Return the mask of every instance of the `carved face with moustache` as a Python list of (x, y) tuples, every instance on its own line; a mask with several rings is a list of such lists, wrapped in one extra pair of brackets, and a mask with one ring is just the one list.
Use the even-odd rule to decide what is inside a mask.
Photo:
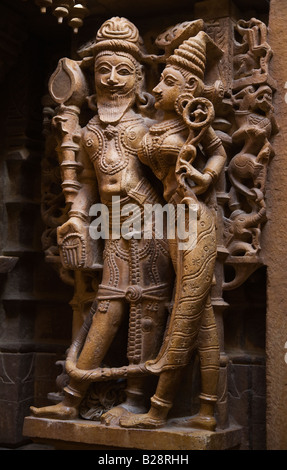
[(120, 121), (124, 114), (134, 105), (139, 87), (143, 77), (139, 63), (130, 54), (123, 52), (111, 52), (105, 51), (97, 56), (95, 62), (95, 84), (97, 100), (97, 106), (100, 119), (103, 123), (115, 124)]

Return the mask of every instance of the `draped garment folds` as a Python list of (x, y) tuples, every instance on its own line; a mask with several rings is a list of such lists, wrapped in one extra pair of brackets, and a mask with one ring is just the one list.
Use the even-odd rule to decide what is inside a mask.
[(201, 325), (204, 312), (208, 298), (214, 270), (216, 255), (216, 238), (214, 218), (212, 211), (203, 204), (199, 202), (199, 211), (200, 215), (197, 221), (197, 241), (195, 247), (189, 250), (177, 250), (176, 285), (174, 303), (165, 340), (156, 359), (152, 361), (148, 361), (144, 366), (151, 372), (157, 374), (165, 370), (183, 367), (190, 362), (191, 355), (196, 346), (196, 342)]
[[(192, 195), (198, 206), (196, 225), (197, 223), (197, 236), (196, 243), (189, 248), (179, 249), (179, 239), (177, 235), (174, 240), (169, 240), (170, 253), (173, 260), (176, 273), (176, 283), (174, 304), (163, 344), (156, 359), (147, 361), (145, 365), (146, 369), (155, 374), (159, 374), (163, 371), (186, 366), (190, 361), (192, 353), (197, 345), (197, 340), (209, 298), (214, 271), (217, 249), (215, 218), (214, 210)], [(178, 155), (181, 148), (179, 144), (172, 148), (167, 142), (171, 135), (184, 135), (185, 126), (179, 117), (168, 125), (156, 125), (151, 128), (149, 133), (144, 137), (140, 153), (140, 160), (150, 166), (159, 179), (163, 180), (170, 170), (164, 154), (168, 151), (170, 155)], [(176, 191), (168, 201), (175, 205), (181, 203), (183, 199)]]

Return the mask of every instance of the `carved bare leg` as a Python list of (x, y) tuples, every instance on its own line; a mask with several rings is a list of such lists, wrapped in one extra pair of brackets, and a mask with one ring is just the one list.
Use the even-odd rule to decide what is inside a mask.
[(62, 402), (55, 405), (43, 407), (42, 408), (30, 407), (32, 414), (37, 417), (42, 417), (56, 419), (74, 419), (78, 417), (78, 408), (82, 400), (83, 395), (79, 393), (72, 394), (69, 393), (70, 389), (66, 388), (64, 391), (64, 398)]
[[(92, 324), (89, 331), (77, 364), (78, 369), (88, 370), (99, 367), (115, 335), (122, 320), (125, 310), (123, 304), (117, 301), (110, 302), (108, 310), (103, 314), (98, 309), (94, 315)], [(70, 383), (64, 390), (64, 398), (62, 402), (58, 404), (41, 408), (31, 407), (31, 411), (34, 416), (41, 417), (64, 419), (73, 419), (77, 417), (79, 406), (89, 385), (89, 381), (78, 381), (75, 379), (71, 379)]]
[[(163, 333), (166, 322), (167, 313), (165, 300), (160, 302), (157, 301), (143, 300), (140, 305), (141, 338), (140, 345), (140, 349), (135, 351), (132, 347), (128, 347), (128, 357), (131, 364), (136, 363), (139, 359), (142, 364), (152, 358), (156, 357), (161, 345)], [(102, 416), (101, 421), (107, 425), (118, 424), (122, 417), (131, 414), (142, 414), (148, 412), (148, 407), (146, 397), (146, 377), (138, 377), (134, 378), (129, 378), (127, 382), (126, 393), (126, 401), (120, 405), (108, 411)], [(131, 335), (131, 340), (134, 338)]]
[(143, 413), (147, 410), (145, 405), (144, 394), (144, 378), (130, 378), (127, 382), (126, 395), (126, 399), (124, 403), (115, 407), (103, 414), (101, 418), (101, 422), (107, 425), (119, 424), (119, 420), (125, 415), (131, 413)]
[(200, 398), (200, 410), (198, 414), (194, 416), (183, 421), (181, 419), (180, 424), (181, 426), (199, 429), (207, 430), (211, 431), (215, 431), (216, 427), (216, 420), (214, 416), (214, 409), (216, 402), (216, 396), (205, 396), (201, 394), (199, 398)]
[(130, 413), (124, 416), (120, 420), (120, 426), (125, 427), (145, 428), (149, 429), (161, 427), (166, 423), (168, 413), (172, 406), (175, 393), (183, 370), (179, 369), (178, 370), (174, 370), (162, 372), (159, 378), (156, 394), (151, 399), (151, 406), (148, 413), (135, 415)]
[(212, 306), (209, 298), (203, 316), (201, 328), (199, 333), (198, 344), (198, 348), (200, 359), (200, 363), (202, 392), (199, 397), (200, 399), (200, 409), (198, 414), (184, 420), (185, 421), (180, 420), (181, 425), (185, 426), (214, 431), (216, 427), (216, 420), (214, 416), (215, 406), (217, 399), (217, 391), (219, 368), (219, 348), (217, 330)]

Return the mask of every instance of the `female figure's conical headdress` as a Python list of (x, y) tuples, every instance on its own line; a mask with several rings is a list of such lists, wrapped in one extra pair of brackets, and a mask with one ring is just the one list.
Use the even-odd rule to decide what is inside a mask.
[(203, 81), (206, 67), (207, 55), (210, 49), (217, 50), (217, 55), (220, 50), (214, 42), (204, 31), (200, 31), (193, 37), (191, 37), (183, 42), (178, 48), (174, 50), (173, 54), (167, 59), (167, 65), (174, 65), (186, 70), (187, 72), (191, 73)]

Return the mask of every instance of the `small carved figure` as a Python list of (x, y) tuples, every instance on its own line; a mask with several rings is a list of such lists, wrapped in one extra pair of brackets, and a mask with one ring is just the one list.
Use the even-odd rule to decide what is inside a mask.
[(267, 41), (267, 29), (265, 24), (256, 18), (253, 18), (248, 21), (243, 20), (239, 20), (236, 25), (235, 30), (239, 37), (239, 39), (235, 41), (235, 52), (234, 65), (235, 73), (234, 75), (235, 81), (248, 76), (254, 76), (260, 80), (260, 76), (266, 76), (268, 73), (268, 68), (270, 60), (272, 56), (272, 51), (270, 46)]
[[(260, 234), (259, 225), (266, 219), (266, 206), (264, 198), (268, 164), (274, 153), (269, 140), (275, 125), (272, 113), (272, 89), (266, 85), (262, 85), (257, 89), (252, 86), (246, 87), (234, 96), (234, 104), (239, 106), (235, 113), (235, 118), (238, 128), (233, 134), (232, 138), (235, 145), (242, 145), (242, 150), (231, 159), (228, 168), (228, 174), (231, 185), (229, 206), (233, 210), (230, 219), (226, 219), (226, 245), (231, 255), (256, 255), (260, 249), (259, 234)], [(248, 204), (248, 213), (243, 212), (240, 200), (242, 196)]]
[(272, 101), (276, 85), (269, 73), (269, 66), (273, 51), (267, 41), (268, 30), (265, 24), (259, 20), (252, 18), (248, 21), (242, 20), (238, 21), (234, 28), (233, 88), (231, 100), (233, 105), (234, 115), (234, 127), (231, 135), (233, 150), (227, 169), (228, 205), (224, 219), (224, 244), (229, 254), (225, 265), (231, 265), (235, 274), (233, 279), (223, 283), (223, 290), (231, 290), (241, 285), (263, 262), (260, 254), (261, 250), (260, 242), (262, 227), (266, 220), (266, 205), (265, 196), (268, 166), (274, 154), (271, 141), (272, 135), (278, 132)]

